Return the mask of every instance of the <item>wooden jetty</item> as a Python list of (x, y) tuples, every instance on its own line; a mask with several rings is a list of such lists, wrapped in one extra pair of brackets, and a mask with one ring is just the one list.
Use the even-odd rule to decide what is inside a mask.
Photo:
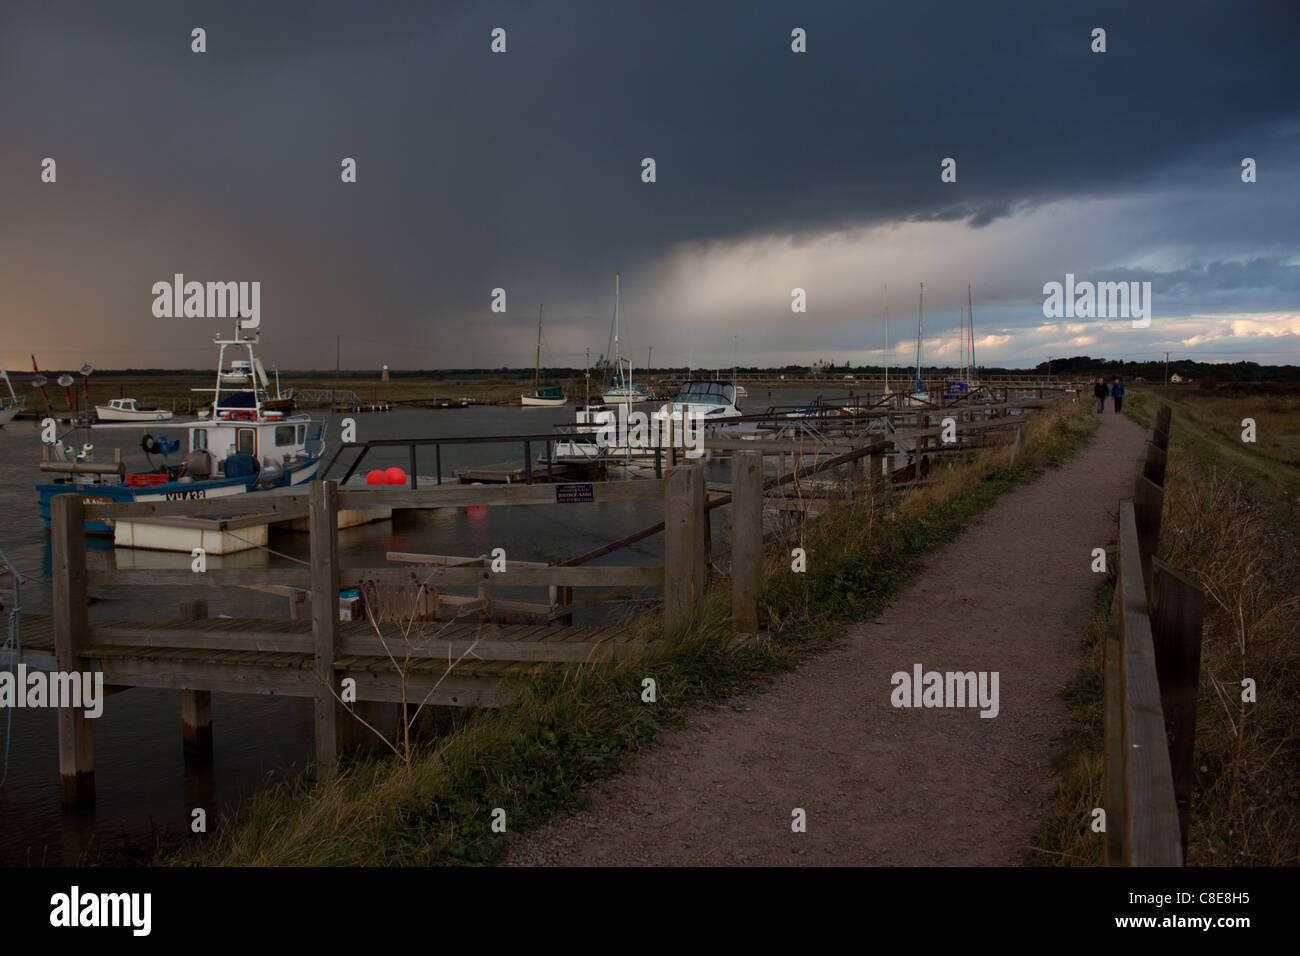
[[(732, 452), (730, 489), (707, 489), (702, 465), (666, 463), (662, 478), (617, 481), (415, 486), (414, 443), (412, 447), (411, 487), (356, 487), (318, 479), (308, 487), (259, 496), (259, 509), (270, 521), (309, 517), (311, 562), (303, 567), (215, 568), (204, 571), (141, 569), (89, 570), (82, 528), (88, 520), (147, 520), (220, 514), (230, 503), (204, 500), (94, 503), (74, 493), (52, 499), (53, 617), (22, 617), (26, 648), (52, 650), (59, 671), (101, 670), (114, 693), (143, 686), (180, 690), (183, 738), (189, 750), (201, 753), (211, 746), (211, 693), (289, 694), (314, 700), (315, 763), (327, 773), (342, 750), (364, 736), (362, 716), (392, 705), (499, 706), (517, 695), (524, 679), (556, 665), (606, 662), (656, 652), (678, 640), (694, 619), (710, 569), (709, 510), (730, 507), (732, 620), (737, 635), (756, 631), (764, 545), (763, 511), (777, 509), (797, 519), (828, 504), (839, 469), (850, 479), (885, 478), (894, 437), (845, 432), (827, 441), (825, 431), (806, 450), (791, 444), (742, 441)], [(500, 572), (486, 558), (390, 553), (384, 567), (352, 567), (342, 562), (337, 541), (339, 512), (530, 505), (572, 509), (607, 502), (637, 502), (661, 514), (656, 523), (581, 555), (549, 563), (509, 561)], [(170, 619), (149, 621), (89, 620), (90, 588), (184, 587), (191, 596)], [(79, 709), (58, 710), (60, 774), (66, 802), (94, 800), (93, 725)], [(573, 626), (573, 611), (605, 600), (650, 593), (663, 603), (658, 633), (634, 639), (624, 628)], [(205, 591), (251, 586), (289, 598), (289, 620), (207, 618)], [(409, 595), (419, 626), (394, 631), (378, 620), (340, 621), (339, 594), (342, 590)], [(661, 566), (591, 565), (592, 561), (662, 532), (665, 554)], [(500, 600), (500, 592), (515, 588), (548, 588), (550, 603)], [(780, 489), (796, 487), (795, 497), (821, 500), (788, 513)], [(981, 421), (958, 424), (969, 436), (989, 434)], [(999, 416), (1019, 434), (1024, 416)], [(776, 475), (765, 474), (764, 458), (777, 458)], [(922, 422), (922, 444), (939, 424)], [(587, 589), (594, 597), (576, 602), (574, 589)], [(825, 495), (808, 494), (818, 482)], [(447, 592), (471, 588), (473, 596)]]

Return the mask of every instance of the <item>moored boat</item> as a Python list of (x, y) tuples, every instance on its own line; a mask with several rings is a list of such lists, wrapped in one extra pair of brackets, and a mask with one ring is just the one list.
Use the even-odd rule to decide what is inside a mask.
[[(323, 427), (305, 416), (293, 416), (264, 407), (265, 375), (253, 354), (257, 333), (245, 338), (237, 329), (234, 339), (215, 338), (219, 351), (216, 388), (194, 390), (213, 393), (208, 418), (184, 423), (187, 452), (178, 466), (167, 463), (168, 456), (179, 451), (181, 440), (147, 433), (140, 444), (152, 466), (156, 455), (163, 460), (150, 471), (129, 473), (120, 463), (96, 465), (93, 446), (87, 444), (79, 451), (61, 441), (44, 447), (46, 455), (40, 470), (59, 475), (49, 483), (37, 485), (42, 519), (49, 527), (51, 499), (59, 494), (80, 493), (85, 501), (97, 503), (215, 499), (306, 483), (316, 476), (324, 448)], [(232, 362), (230, 368), (257, 371), (248, 388), (231, 391), (225, 353), (246, 351), (248, 360)], [(110, 521), (86, 522), (89, 533), (113, 533)], [(232, 503), (232, 512), (254, 510), (249, 506)]]
[(0, 364), (0, 380), (4, 381), (10, 395), (7, 399), (0, 394), (0, 427), (2, 427), (18, 415), (24, 408), (24, 401), (18, 397), (5, 369)]
[(137, 409), (135, 398), (121, 398), (111, 400), (108, 405), (96, 405), (96, 413), (101, 422), (130, 422), (134, 421), (149, 422), (167, 421), (173, 418), (173, 411), (161, 409)]
[(539, 303), (539, 317), (534, 389), (532, 393), (521, 395), (521, 405), (528, 407), (559, 407), (566, 404), (567, 399), (560, 387), (540, 388), (540, 359), (542, 324), (542, 307)]

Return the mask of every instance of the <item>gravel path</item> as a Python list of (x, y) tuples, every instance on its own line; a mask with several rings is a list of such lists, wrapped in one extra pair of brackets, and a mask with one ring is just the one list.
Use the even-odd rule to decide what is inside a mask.
[[(1060, 691), (1076, 672), (1099, 578), (1090, 572), (1091, 550), (1113, 540), (1118, 500), (1126, 490), (1144, 437), (1140, 426), (1108, 409), (1092, 444), (1062, 468), (1005, 495), (954, 542), (933, 553), (923, 572), (876, 621), (849, 627), (844, 644), (777, 678), (770, 690), (740, 702), (745, 710), (709, 709), (693, 714), (690, 728), (665, 736), (662, 745), (639, 757), (630, 771), (595, 790), (589, 810), (511, 840), (507, 865), (777, 865), (786, 864), (1013, 865), (1020, 862), (1054, 786), (1049, 760), (1067, 717)], [(978, 708), (897, 708), (891, 705), (891, 675), (919, 664), (927, 671), (998, 671), (998, 715), (981, 719)], [(806, 832), (792, 832), (795, 807), (806, 811)]]

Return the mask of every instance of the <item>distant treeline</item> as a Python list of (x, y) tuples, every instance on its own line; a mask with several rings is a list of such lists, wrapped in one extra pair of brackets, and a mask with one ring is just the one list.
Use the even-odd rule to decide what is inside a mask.
[[(1166, 380), (1166, 371), (1171, 378), (1175, 373), (1182, 379), (1197, 382), (1300, 382), (1300, 366), (1292, 365), (1279, 366), (1263, 365), (1254, 362), (1210, 363), (1172, 359), (1166, 364), (1163, 360), (1139, 362), (1120, 361), (1083, 356), (1060, 359), (1053, 359), (1050, 363), (1051, 374), (1096, 375), (1161, 382)], [(1048, 373), (1049, 363), (1044, 362), (1034, 367), (1034, 371), (1044, 374)]]
[[(1138, 362), (1078, 356), (1043, 362), (1030, 369), (1006, 367), (979, 366), (980, 375), (1037, 373), (1058, 375), (1122, 377), (1126, 379), (1162, 382), (1166, 376), (1166, 364), (1163, 360)], [(1300, 382), (1300, 365), (1261, 365), (1255, 362), (1205, 363), (1188, 360), (1171, 360), (1167, 366), (1168, 375), (1203, 382)], [(421, 370), (389, 370), (390, 379), (458, 380), (532, 377), (533, 369), (500, 367), (496, 369), (468, 368)], [(807, 366), (792, 365), (765, 368), (740, 367), (738, 373), (832, 378), (838, 374), (883, 375), (883, 366), (856, 366), (846, 364), (821, 367), (815, 373)], [(281, 380), (303, 379), (326, 381), (334, 378), (379, 380), (380, 370), (368, 368), (336, 370), (280, 370)], [(95, 370), (95, 378), (166, 376), (207, 377), (213, 375), (212, 369), (144, 369)], [(585, 370), (571, 367), (551, 367), (542, 370), (546, 378), (582, 377)], [(728, 377), (732, 369), (697, 369), (690, 372), (696, 378)], [(921, 372), (928, 376), (959, 373), (952, 366), (924, 366)], [(687, 369), (636, 369), (640, 375), (686, 374)], [(907, 375), (913, 369), (910, 365), (890, 366), (891, 373)], [(601, 369), (592, 369), (593, 376), (600, 376)]]

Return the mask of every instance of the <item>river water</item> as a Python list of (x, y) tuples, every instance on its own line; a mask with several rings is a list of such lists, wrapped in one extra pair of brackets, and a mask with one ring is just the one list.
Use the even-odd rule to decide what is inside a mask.
[[(312, 759), (312, 703), (307, 699), (254, 695), (213, 694), (214, 759), (209, 767), (187, 769), (182, 753), (179, 692), (139, 688), (108, 698), (94, 728), (96, 803), (90, 810), (67, 810), (60, 803), (55, 710), (0, 708), (0, 865), (76, 864), (90, 848), (129, 855), (147, 850), (158, 835), (185, 833), (193, 806), (207, 807), (209, 821), (234, 810), (255, 791), (300, 772)], [(485, 515), (468, 515), (463, 508), (414, 513), (338, 533), (344, 563), (382, 567), (387, 551), (480, 555), (502, 546), (514, 560), (544, 561), (583, 553), (661, 519), (661, 511), (645, 501), (585, 505), (577, 509), (542, 506), (490, 508)], [(17, 420), (0, 430), (0, 547), (28, 579), (22, 590), (22, 610), (31, 614), (51, 614), (49, 535), (41, 523), (34, 486), (42, 480), (37, 423)], [(341, 418), (353, 417), (359, 439), (550, 433), (556, 424), (573, 422), (574, 409), (477, 406), (463, 409), (409, 410), (348, 416), (310, 413), (327, 423), (327, 439), (337, 443)], [(189, 593), (179, 588), (131, 587), (108, 593), (92, 591), (91, 619), (157, 620), (175, 617), (179, 602), (188, 595), (208, 598), (210, 616), (286, 618), (286, 600), (237, 587)], [(208, 558), (209, 568), (293, 566), (308, 557), (308, 535), (272, 529), (269, 549)], [(112, 548), (110, 542), (88, 538), (88, 563), (93, 567), (188, 568), (190, 555)], [(457, 468), (522, 461), (522, 447), (518, 444), (444, 446), (442, 464), (445, 482)], [(129, 469), (146, 467), (138, 445), (144, 430), (93, 433), (99, 460), (111, 460), (113, 446), (121, 447)], [(662, 562), (662, 536), (657, 535), (593, 563), (654, 564)], [(747, 411), (811, 401), (815, 393), (799, 390), (754, 391), (741, 405)], [(362, 468), (409, 465), (405, 447), (370, 452)], [(625, 617), (628, 608), (611, 605), (585, 611), (585, 624)], [(728, 482), (729, 466), (724, 462), (707, 465), (708, 481)], [(716, 546), (726, 539), (725, 516), (715, 511), (712, 536)], [(420, 452), (420, 475), (434, 474), (433, 452)], [(328, 475), (340, 479), (352, 452)], [(8, 620), (13, 594), (0, 591)], [(502, 596), (524, 600), (535, 599), (520, 589)], [(76, 445), (88, 439), (83, 433), (65, 440)], [(168, 437), (181, 437), (184, 430), (173, 425)], [(168, 432), (167, 423), (148, 430)]]

